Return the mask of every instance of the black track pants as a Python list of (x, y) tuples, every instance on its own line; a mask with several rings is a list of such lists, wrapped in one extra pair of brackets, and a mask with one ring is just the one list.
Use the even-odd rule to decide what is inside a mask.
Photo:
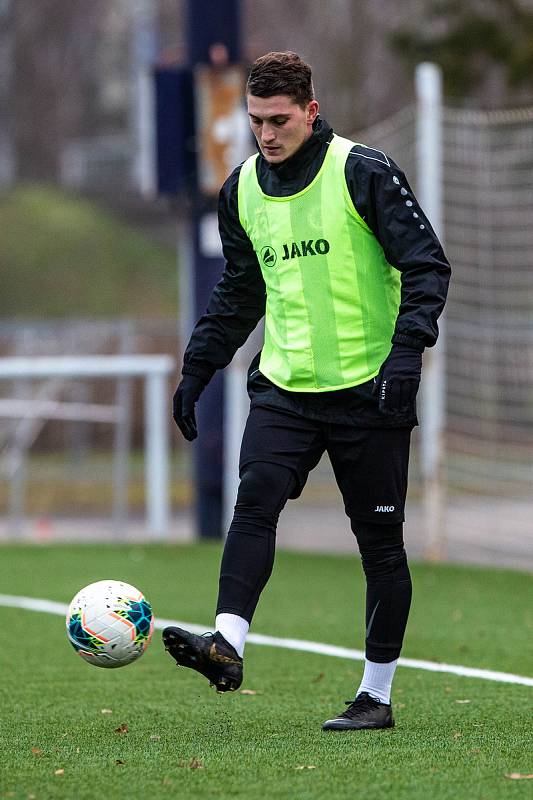
[(357, 539), (367, 583), (366, 600), (366, 656), (371, 662), (386, 663), (399, 657), (401, 649), (410, 607), (412, 591), (411, 579), (404, 548), (402, 523), (391, 525), (376, 525), (351, 521)]
[[(260, 595), (270, 576), (274, 561), (276, 525), (280, 512), (297, 485), (296, 475), (289, 468), (266, 462), (254, 462), (246, 465), (242, 471), (235, 512), (226, 542), (221, 567), (217, 613), (233, 613), (251, 621)], [(366, 610), (366, 655), (371, 661), (385, 663), (396, 659), (399, 655), (407, 622), (411, 598), (411, 581), (403, 544), (402, 523), (376, 524), (351, 519), (351, 523), (358, 542), (367, 583)]]
[(279, 514), (296, 485), (296, 478), (290, 469), (269, 463), (257, 462), (247, 465), (241, 473), (241, 479), (233, 518), (225, 545), (221, 567), (217, 613), (233, 613), (251, 621), (260, 595), (271, 574), (274, 562), (276, 529)]

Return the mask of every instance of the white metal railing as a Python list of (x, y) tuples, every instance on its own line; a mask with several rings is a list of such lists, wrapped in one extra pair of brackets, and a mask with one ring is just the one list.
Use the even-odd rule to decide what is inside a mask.
[[(145, 473), (146, 497), (146, 519), (148, 531), (154, 537), (164, 537), (168, 531), (170, 513), (169, 492), (169, 481), (168, 402), (166, 380), (175, 368), (173, 358), (164, 355), (122, 356), (68, 356), (46, 357), (13, 357), (0, 359), (0, 380), (13, 380), (63, 378), (127, 378), (138, 377), (144, 379), (145, 393), (145, 444), (146, 450)], [(31, 409), (32, 400), (23, 401), (4, 399), (0, 405), (0, 415), (5, 416), (39, 418), (93, 419), (99, 415), (107, 421), (113, 421), (119, 411), (108, 406), (97, 408), (95, 404), (61, 403), (51, 400), (36, 400)]]

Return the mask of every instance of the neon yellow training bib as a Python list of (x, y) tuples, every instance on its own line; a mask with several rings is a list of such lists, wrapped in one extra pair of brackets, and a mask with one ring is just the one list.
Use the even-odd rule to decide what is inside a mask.
[(252, 243), (261, 267), (266, 286), (265, 340), (259, 369), (275, 384), (290, 391), (309, 392), (331, 391), (361, 384), (375, 376), (389, 352), (400, 300), (400, 273), (387, 262), (381, 246), (372, 232), (357, 212), (350, 197), (345, 178), (346, 160), (354, 142), (334, 135), (320, 170), (314, 180), (300, 192), (288, 197), (271, 197), (263, 193), (257, 180), (255, 155), (244, 161), (239, 177), (238, 200), (240, 221)]

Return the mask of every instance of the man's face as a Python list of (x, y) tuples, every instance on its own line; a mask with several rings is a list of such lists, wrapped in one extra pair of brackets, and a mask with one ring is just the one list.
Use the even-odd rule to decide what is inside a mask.
[(304, 109), (299, 105), (288, 95), (277, 95), (265, 98), (247, 94), (247, 100), (250, 125), (262, 154), (269, 163), (275, 164), (283, 162), (295, 153), (312, 133), (312, 125), (318, 113), (318, 102), (314, 100), (309, 102)]

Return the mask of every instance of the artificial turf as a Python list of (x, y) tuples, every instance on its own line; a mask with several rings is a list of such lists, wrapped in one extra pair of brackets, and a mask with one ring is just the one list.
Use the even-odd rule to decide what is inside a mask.
[[(243, 692), (218, 697), (197, 674), (175, 667), (160, 645), (158, 631), (142, 660), (123, 669), (108, 671), (84, 664), (67, 642), (61, 617), (0, 607), (2, 713), (0, 721), (0, 797), (31, 798), (325, 798), (445, 798), (483, 800), (530, 796), (533, 784), (533, 742), (531, 731), (533, 688), (399, 667), (394, 685), (395, 729), (349, 733), (321, 732), (320, 723), (339, 711), (359, 683), (361, 664), (355, 661), (248, 644)], [(533, 676), (533, 640), (532, 577), (522, 572), (415, 564), (413, 608), (403, 655)], [(219, 545), (175, 546), (50, 545), (0, 547), (1, 592), (68, 602), (82, 585), (106, 577), (127, 580), (145, 591), (157, 615), (210, 625), (220, 553)], [(257, 632), (361, 648), (363, 641), (363, 582), (357, 558), (279, 552), (274, 575), (261, 600), (253, 628)]]

